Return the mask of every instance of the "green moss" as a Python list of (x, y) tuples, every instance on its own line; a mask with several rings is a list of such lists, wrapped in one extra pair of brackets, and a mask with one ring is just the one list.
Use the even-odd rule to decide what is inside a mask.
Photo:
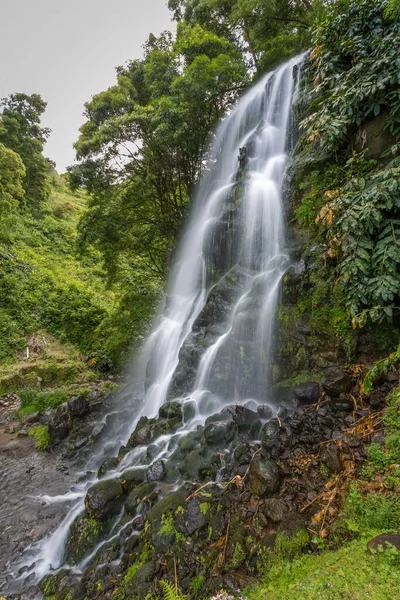
[(232, 557), (227, 563), (227, 567), (234, 570), (239, 568), (243, 563), (246, 559), (246, 553), (241, 544), (241, 543), (237, 542), (235, 545)]
[(173, 516), (170, 514), (164, 514), (161, 519), (162, 526), (159, 530), (158, 534), (161, 535), (171, 535), (176, 534), (176, 530), (175, 528)]
[(207, 515), (210, 509), (210, 504), (207, 502), (201, 502), (199, 508), (200, 506), (200, 512), (205, 516)]
[(203, 575), (198, 575), (192, 578), (190, 586), (194, 594), (199, 594), (205, 582), (205, 576)]
[(49, 432), (48, 427), (43, 425), (38, 425), (27, 433), (31, 436), (35, 438), (36, 446), (38, 450), (43, 451), (52, 444), (52, 439)]
[(302, 371), (291, 378), (288, 378), (282, 381), (278, 382), (275, 386), (277, 388), (291, 388), (304, 383), (312, 381), (317, 382), (322, 382), (323, 378), (321, 374), (317, 371)]

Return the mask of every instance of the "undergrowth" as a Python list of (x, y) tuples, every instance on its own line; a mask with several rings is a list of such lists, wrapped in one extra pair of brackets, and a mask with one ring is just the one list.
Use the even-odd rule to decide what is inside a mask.
[(20, 418), (36, 412), (42, 412), (48, 408), (56, 408), (68, 400), (68, 395), (63, 389), (59, 389), (52, 391), (42, 391), (31, 388), (22, 389), (19, 394), (21, 406), (17, 413)]

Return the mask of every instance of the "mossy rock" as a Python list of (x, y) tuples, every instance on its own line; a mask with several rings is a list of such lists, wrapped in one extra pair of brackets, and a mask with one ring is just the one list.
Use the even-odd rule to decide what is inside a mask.
[(92, 517), (86, 511), (77, 517), (71, 527), (66, 550), (66, 562), (75, 565), (79, 563), (96, 545), (104, 536), (108, 528), (106, 523), (98, 521)]
[(146, 498), (149, 505), (154, 504), (157, 500), (157, 494), (155, 491), (156, 483), (152, 483), (143, 483), (138, 487), (133, 489), (129, 494), (125, 503), (125, 510), (132, 515), (136, 514), (137, 509), (139, 504)]
[(133, 469), (126, 471), (121, 475), (119, 479), (125, 491), (129, 491), (141, 484), (146, 480), (146, 468), (141, 468), (137, 469)]
[(45, 597), (50, 597), (55, 595), (68, 581), (69, 571), (64, 569), (54, 575), (48, 574), (41, 580), (39, 584), (39, 588), (43, 593)]
[(85, 500), (85, 505), (92, 518), (102, 521), (106, 520), (111, 516), (118, 512), (121, 505), (124, 492), (121, 482), (116, 479), (112, 479), (110, 480), (101, 481), (90, 488), (87, 493)]
[(144, 600), (148, 595), (151, 590), (155, 574), (155, 563), (151, 561), (144, 565), (138, 568), (138, 569), (127, 584), (125, 590), (127, 598), (134, 598), (140, 600)]
[(187, 494), (183, 488), (165, 497), (154, 505), (147, 515), (147, 518), (154, 530), (158, 530), (161, 526), (163, 515), (170, 512), (175, 512), (179, 507), (186, 508), (187, 504), (186, 499)]

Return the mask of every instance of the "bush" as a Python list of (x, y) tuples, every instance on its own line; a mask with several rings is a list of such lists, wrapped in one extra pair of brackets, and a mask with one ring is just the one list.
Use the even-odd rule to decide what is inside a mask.
[(42, 425), (38, 425), (33, 429), (29, 431), (29, 435), (35, 438), (36, 442), (36, 446), (38, 450), (43, 451), (52, 443), (52, 439), (49, 433), (47, 426)]
[(35, 412), (42, 412), (49, 408), (54, 409), (68, 400), (68, 395), (64, 390), (46, 391), (41, 391), (30, 388), (26, 388), (20, 392), (20, 398), (21, 406), (17, 414), (22, 417)]

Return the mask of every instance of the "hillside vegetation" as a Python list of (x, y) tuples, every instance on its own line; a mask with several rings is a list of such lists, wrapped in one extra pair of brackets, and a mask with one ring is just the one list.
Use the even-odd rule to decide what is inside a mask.
[[(296, 115), (299, 133), (288, 176), (293, 202), (287, 212), (288, 236), (295, 265), (285, 276), (279, 310), (273, 393), (282, 398), (308, 398), (294, 415), (285, 410), (263, 425), (263, 439), (250, 444), (249, 422), (241, 425), (240, 441), (228, 457), (225, 446), (209, 444), (202, 428), (179, 441), (173, 462), (161, 477), (166, 489), (142, 470), (139, 479), (101, 480), (93, 493), (115, 494), (115, 506), (134, 515), (138, 505), (146, 505), (149, 511), (137, 521), (140, 533), (127, 530), (115, 544), (104, 547), (85, 572), (83, 588), (77, 588), (75, 575), (64, 571), (46, 577), (40, 585), (46, 600), (78, 598), (128, 600), (199, 600), (212, 597), (221, 582), (220, 600), (235, 596), (255, 600), (355, 598), (377, 600), (397, 596), (400, 582), (400, 385), (400, 6), (398, 0), (168, 0), (178, 31), (149, 37), (141, 57), (117, 68), (115, 85), (91, 98), (85, 106), (86, 119), (76, 143), (77, 163), (60, 177), (43, 157), (43, 143), (49, 133), (39, 125), (45, 102), (37, 95), (16, 94), (3, 101), (0, 128), (0, 364), (7, 378), (33, 357), (56, 364), (59, 356), (71, 366), (70, 380), (79, 379), (80, 370), (118, 371), (147, 329), (157, 303), (205, 161), (215, 125), (231, 110), (240, 96), (265, 70), (306, 49)], [(68, 563), (77, 565), (106, 534), (110, 516), (96, 513), (88, 496), (85, 513), (73, 525), (67, 547)], [(149, 457), (157, 435), (175, 433), (184, 421), (181, 404), (171, 401), (152, 419), (141, 418), (127, 445), (148, 445)], [(41, 410), (66, 398), (29, 391), (22, 395), (22, 411)], [(277, 477), (270, 495), (249, 483), (262, 458)], [(177, 463), (186, 482), (168, 496), (168, 483), (176, 483)], [(228, 465), (232, 470), (223, 485), (208, 484)], [(43, 448), (52, 442), (42, 430), (36, 433)], [(128, 447), (103, 468), (118, 465)]]

